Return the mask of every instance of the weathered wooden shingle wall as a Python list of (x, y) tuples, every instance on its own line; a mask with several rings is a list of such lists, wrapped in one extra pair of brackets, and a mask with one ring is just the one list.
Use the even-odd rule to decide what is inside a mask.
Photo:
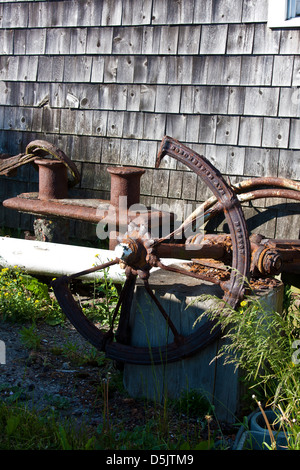
[[(155, 171), (154, 164), (159, 143), (164, 134), (173, 136), (206, 156), (232, 181), (255, 176), (284, 176), (300, 180), (299, 120), (300, 100), (300, 30), (271, 29), (267, 27), (267, 0), (67, 0), (61, 1), (0, 1), (0, 152), (15, 154), (23, 150), (28, 142), (37, 138), (47, 139), (63, 149), (78, 165), (83, 178), (76, 194), (109, 198), (110, 178), (106, 171), (107, 165), (131, 165), (145, 167), (147, 171), (141, 182), (142, 203), (169, 203), (173, 209), (207, 198), (207, 188), (186, 168), (166, 158), (161, 169)], [(282, 223), (282, 213), (288, 209), (293, 215), (294, 204), (285, 205), (285, 201), (254, 201), (253, 206), (244, 208), (250, 227), (269, 236), (298, 238), (298, 216), (294, 216), (293, 223)], [(13, 180), (1, 177), (0, 199), (36, 188), (36, 179), (33, 169), (24, 167)], [(26, 225), (29, 217), (13, 215), (2, 209), (0, 225)], [(270, 202), (276, 207), (264, 215), (264, 206)], [(264, 227), (256, 229), (258, 211)]]

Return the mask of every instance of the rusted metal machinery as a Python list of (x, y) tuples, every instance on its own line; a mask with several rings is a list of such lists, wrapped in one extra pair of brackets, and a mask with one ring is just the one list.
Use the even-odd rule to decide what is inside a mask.
[[(81, 276), (83, 272), (60, 277), (53, 282), (54, 292), (63, 311), (79, 332), (98, 349), (105, 352), (107, 356), (118, 361), (137, 364), (157, 364), (176, 361), (193, 355), (221, 336), (221, 329), (209, 321), (195, 329), (191, 334), (184, 336), (178, 331), (151, 288), (151, 269), (156, 268), (220, 285), (223, 292), (223, 300), (236, 309), (252, 281), (263, 278), (272, 284), (273, 276), (284, 272), (299, 273), (300, 265), (300, 240), (271, 240), (256, 234), (249, 236), (242, 208), (241, 202), (264, 197), (281, 197), (300, 200), (300, 186), (297, 182), (280, 178), (257, 178), (234, 185), (229, 185), (215, 167), (206, 159), (171, 137), (165, 136), (162, 141), (156, 163), (157, 169), (164, 155), (169, 155), (185, 165), (199, 176), (207, 185), (214, 195), (183, 223), (184, 227), (192, 223), (198, 213), (204, 211), (204, 222), (223, 211), (229, 230), (229, 234), (204, 234), (200, 233), (178, 243), (174, 243), (176, 231), (160, 238), (152, 238), (141, 221), (131, 220), (124, 235), (118, 237), (119, 244), (115, 247), (115, 259), (104, 264), (87, 269), (86, 273), (107, 268), (115, 264), (120, 264), (124, 269), (126, 279), (113, 314), (113, 323), (108, 331), (97, 327), (87, 319), (78, 303), (74, 300), (70, 288), (71, 281)], [(135, 347), (130, 344), (130, 329), (129, 320), (136, 281), (141, 283), (161, 313), (173, 335), (173, 341), (165, 346), (155, 347)], [(179, 266), (167, 265), (162, 259), (174, 258), (186, 261)], [(119, 314), (119, 324), (114, 325)], [(61, 208), (56, 214), (62, 215)], [(13, 207), (8, 202), (6, 207)], [(16, 209), (23, 210), (19, 205)]]
[[(103, 223), (115, 228), (116, 234), (110, 233), (110, 246), (111, 250), (117, 243), (115, 235), (126, 230), (128, 223), (137, 217), (137, 211), (129, 209), (140, 202), (140, 178), (145, 173), (144, 169), (133, 167), (108, 167), (111, 178), (111, 201), (100, 199), (80, 199), (68, 197), (68, 189), (74, 187), (80, 180), (80, 175), (77, 168), (62, 150), (47, 141), (37, 140), (27, 145), (25, 152), (15, 156), (2, 155), (0, 159), (0, 175), (10, 175), (16, 171), (18, 167), (30, 163), (39, 171), (39, 191), (34, 193), (24, 193), (12, 198), (3, 201), (3, 207), (34, 215), (41, 218), (70, 219), (96, 224)], [(166, 214), (161, 211), (146, 211), (139, 216), (140, 222), (153, 227), (160, 225), (164, 217), (170, 218), (170, 214)]]

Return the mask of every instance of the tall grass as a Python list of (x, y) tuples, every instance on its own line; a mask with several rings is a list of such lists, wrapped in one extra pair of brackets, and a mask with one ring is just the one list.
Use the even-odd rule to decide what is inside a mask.
[[(239, 308), (235, 310), (228, 305), (224, 305), (223, 301), (219, 299), (214, 299), (214, 306), (205, 312), (201, 317), (206, 316), (210, 319), (215, 320), (217, 325), (221, 325), (225, 340), (219, 352), (218, 357), (223, 357), (225, 364), (233, 364), (245, 374), (245, 379), (248, 384), (249, 388), (259, 392), (265, 407), (271, 407), (278, 411), (279, 420), (289, 428), (289, 448), (300, 449), (300, 340), (300, 313), (297, 296), (292, 296), (289, 287), (284, 298), (290, 300), (284, 303), (284, 307), (282, 312), (271, 310), (269, 305), (254, 294), (250, 295), (242, 301)], [(222, 308), (222, 315), (219, 314)]]

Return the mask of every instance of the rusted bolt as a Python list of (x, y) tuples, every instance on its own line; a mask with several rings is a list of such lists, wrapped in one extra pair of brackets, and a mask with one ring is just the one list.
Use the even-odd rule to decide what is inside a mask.
[(131, 206), (140, 202), (140, 180), (141, 176), (145, 173), (144, 169), (133, 167), (110, 167), (106, 169), (111, 174), (111, 192), (110, 201), (113, 206), (119, 207), (119, 201), (120, 196), (125, 196), (127, 199), (127, 208), (130, 208)]
[(43, 200), (56, 199), (60, 199), (68, 197), (68, 182), (67, 167), (61, 162), (57, 160), (45, 159), (38, 159), (40, 160), (35, 160), (35, 164), (37, 164), (39, 169), (39, 199)]
[(281, 272), (282, 264), (283, 264), (282, 259), (279, 253), (275, 251), (270, 250), (265, 253), (265, 254), (263, 258), (262, 263), (264, 271), (266, 274), (275, 275), (279, 274)]

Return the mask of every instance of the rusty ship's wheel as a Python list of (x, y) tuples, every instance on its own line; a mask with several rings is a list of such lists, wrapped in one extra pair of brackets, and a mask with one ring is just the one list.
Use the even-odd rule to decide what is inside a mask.
[[(53, 281), (53, 288), (58, 301), (63, 311), (78, 331), (92, 344), (98, 349), (105, 352), (108, 357), (121, 362), (140, 364), (158, 364), (164, 362), (173, 362), (191, 356), (205, 347), (221, 335), (220, 327), (211, 328), (214, 326), (210, 320), (202, 324), (190, 334), (184, 336), (179, 333), (158, 299), (151, 289), (151, 277), (150, 272), (153, 267), (157, 267), (206, 281), (212, 281), (211, 277), (181, 268), (174, 268), (163, 264), (160, 258), (160, 253), (164, 244), (168, 243), (170, 236), (152, 240), (148, 234), (131, 227), (125, 235), (116, 249), (116, 259), (102, 265), (93, 268), (87, 271), (104, 269), (114, 264), (122, 262), (125, 269), (126, 279), (113, 314), (114, 320), (120, 311), (118, 327), (114, 335), (112, 326), (108, 332), (103, 332), (89, 320), (73, 297), (68, 285), (73, 278), (84, 274), (80, 273), (73, 276), (63, 276)], [(164, 155), (168, 154), (194, 171), (208, 186), (222, 208), (228, 225), (231, 239), (231, 265), (230, 276), (227, 281), (219, 283), (224, 292), (223, 299), (234, 308), (242, 298), (244, 291), (244, 279), (248, 278), (251, 254), (249, 240), (243, 213), (238, 198), (232, 189), (225, 181), (220, 173), (205, 157), (201, 156), (176, 140), (165, 135), (162, 141), (157, 160), (156, 167), (158, 167)], [(166, 322), (173, 334), (173, 341), (163, 346), (147, 347), (138, 347), (130, 345), (129, 317), (137, 278), (143, 283), (145, 289), (158, 308), (162, 315), (162, 320)]]

